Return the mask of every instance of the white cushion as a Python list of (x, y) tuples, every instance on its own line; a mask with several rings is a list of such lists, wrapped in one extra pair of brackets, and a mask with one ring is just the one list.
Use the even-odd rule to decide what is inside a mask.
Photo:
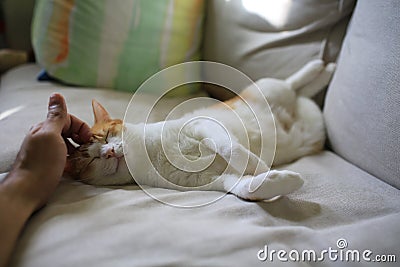
[(354, 5), (355, 0), (345, 1), (330, 0), (326, 1), (315, 0), (307, 1), (301, 0), (291, 1), (287, 0), (273, 1), (247, 0), (230, 0), (228, 1), (209, 1), (206, 20), (204, 44), (204, 58), (207, 60), (220, 62), (236, 68), (243, 72), (254, 80), (266, 77), (277, 78), (286, 78), (298, 70), (312, 59), (322, 58), (327, 62), (335, 61), (340, 48), (342, 39), (351, 13)]
[[(398, 225), (400, 221), (400, 191), (381, 181), (330, 152), (324, 152), (314, 156), (304, 158), (284, 168), (303, 173), (305, 184), (300, 190), (273, 203), (244, 202), (231, 194), (214, 203), (200, 208), (186, 209), (171, 207), (154, 200), (136, 186), (110, 187), (96, 187), (64, 179), (47, 206), (33, 216), (24, 230), (17, 244), (9, 266), (29, 267), (64, 266), (265, 266), (270, 262), (262, 262), (257, 259), (257, 253), (267, 245), (272, 249), (298, 250), (313, 249), (319, 252), (330, 247), (337, 249), (336, 242), (341, 238), (347, 239), (349, 249), (370, 250), (375, 254), (398, 254), (400, 229)], [(78, 89), (56, 86), (50, 83), (38, 83), (34, 79), (38, 66), (29, 65), (13, 70), (3, 77), (0, 89), (0, 113), (13, 107), (24, 105), (23, 109), (0, 121), (0, 157), (2, 170), (9, 168), (25, 132), (32, 124), (45, 119), (48, 95), (55, 90), (66, 96), (69, 110), (82, 119), (91, 122), (90, 98), (95, 98), (104, 104), (114, 116), (121, 116), (131, 95), (124, 93), (94, 89)], [(199, 202), (222, 196), (221, 192), (183, 192), (149, 187), (149, 191), (173, 201), (190, 202)], [(152, 120), (163, 118), (162, 110), (167, 110), (179, 103), (179, 99), (162, 102), (162, 107)], [(343, 262), (332, 262), (327, 259), (320, 264), (335, 265)], [(153, 100), (141, 95), (145, 106)], [(276, 258), (272, 265), (282, 266)], [(394, 264), (386, 263), (381, 266), (397, 266)], [(364, 261), (357, 266), (365, 266)]]
[(343, 47), (338, 63), (337, 70), (328, 91), (325, 110), (325, 118), (329, 137), (333, 150), (341, 156), (365, 170), (400, 189), (400, 73), (400, 48), (399, 44), (400, 6), (400, 1), (396, 0), (379, 1), (371, 0), (358, 1)]

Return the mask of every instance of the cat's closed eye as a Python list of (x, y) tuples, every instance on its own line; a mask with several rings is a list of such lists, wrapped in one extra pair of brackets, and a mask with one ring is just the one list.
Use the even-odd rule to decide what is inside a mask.
[(94, 134), (93, 136), (94, 140), (101, 143), (108, 144), (108, 139), (110, 131), (108, 130), (106, 134), (107, 135)]

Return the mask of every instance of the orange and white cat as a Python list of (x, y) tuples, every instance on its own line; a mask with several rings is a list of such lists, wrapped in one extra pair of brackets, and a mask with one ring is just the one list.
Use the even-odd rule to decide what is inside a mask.
[[(269, 79), (261, 79), (257, 83), (264, 97), (260, 98), (258, 89), (254, 86), (247, 87), (239, 96), (221, 104), (198, 110), (177, 119), (154, 123), (124, 124), (122, 120), (112, 118), (102, 105), (96, 101), (92, 102), (95, 122), (92, 128), (93, 137), (89, 143), (82, 145), (68, 158), (67, 171), (70, 175), (88, 184), (101, 185), (117, 185), (135, 183), (156, 187), (184, 190), (212, 190), (228, 192), (249, 200), (262, 200), (291, 193), (301, 187), (303, 183), (300, 174), (285, 170), (270, 170), (271, 164), (275, 166), (291, 162), (303, 156), (320, 151), (323, 147), (325, 136), (323, 119), (321, 111), (313, 101), (299, 93), (303, 91), (308, 95), (327, 84), (334, 68), (333, 63), (326, 66), (319, 60), (314, 60), (292, 76), (285, 80)], [(255, 116), (265, 112), (265, 99), (267, 99), (273, 116)]]

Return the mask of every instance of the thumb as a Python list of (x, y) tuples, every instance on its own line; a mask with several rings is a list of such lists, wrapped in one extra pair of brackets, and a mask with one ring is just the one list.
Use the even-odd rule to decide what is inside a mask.
[(62, 130), (67, 123), (68, 125), (68, 116), (67, 109), (64, 97), (57, 93), (55, 93), (50, 96), (48, 107), (47, 119), (44, 123), (43, 127), (49, 130), (58, 132), (61, 134)]

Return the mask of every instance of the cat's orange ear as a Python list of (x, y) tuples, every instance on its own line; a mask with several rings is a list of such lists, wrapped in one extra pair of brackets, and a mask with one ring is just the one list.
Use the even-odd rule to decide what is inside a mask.
[(107, 122), (111, 120), (111, 119), (108, 112), (106, 110), (100, 103), (93, 99), (92, 102), (92, 106), (95, 120), (95, 124), (101, 122)]

